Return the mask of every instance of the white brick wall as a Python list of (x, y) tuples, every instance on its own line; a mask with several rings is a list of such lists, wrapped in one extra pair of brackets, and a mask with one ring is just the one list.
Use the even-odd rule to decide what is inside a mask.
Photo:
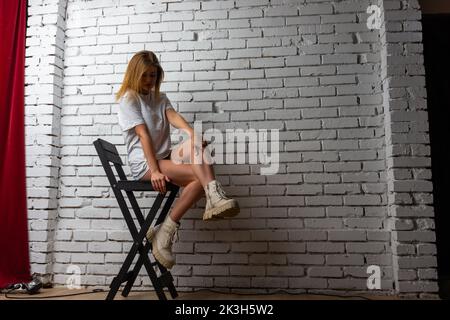
[[(423, 68), (422, 41), (419, 5), (417, 1), (409, 1), (405, 3), (398, 1), (384, 1), (384, 18), (388, 21), (381, 30), (381, 49), (384, 57), (382, 65), (382, 79), (385, 89), (383, 106), (385, 118), (386, 140), (386, 148), (388, 212), (388, 227), (391, 233), (395, 287), (397, 291), (407, 293), (424, 292), (436, 292), (438, 288), (437, 284), (435, 234), (434, 229), (432, 191), (428, 129), (428, 117), (426, 109), (425, 73)], [(402, 52), (397, 48), (416, 45), (416, 50)], [(408, 32), (408, 25), (416, 25), (416, 32)], [(429, 250), (420, 250), (425, 245)], [(415, 92), (412, 96), (405, 92)], [(421, 152), (415, 151), (422, 148)], [(422, 127), (418, 126), (422, 122)]]
[(58, 205), (58, 189), (61, 164), (60, 157), (61, 145), (60, 136), (63, 84), (65, 21), (66, 1), (29, 1), (28, 15), (29, 14), (26, 46), (25, 95), (27, 178), (28, 211), (29, 223), (30, 256), (32, 272), (47, 274), (53, 273), (54, 252), (57, 248), (58, 240), (61, 234), (57, 229)]
[[(83, 285), (107, 286), (117, 272), (132, 242), (91, 142), (99, 137), (116, 144), (125, 161), (126, 154), (116, 116), (117, 105), (114, 99), (128, 61), (135, 52), (144, 49), (155, 51), (167, 75), (161, 89), (189, 121), (204, 120), (204, 127), (231, 128), (280, 129), (280, 174), (273, 176), (260, 176), (259, 165), (217, 165), (216, 171), (228, 192), (239, 200), (242, 210), (235, 220), (204, 223), (201, 218), (204, 199), (183, 218), (179, 241), (175, 246), (178, 261), (173, 270), (178, 290), (215, 287), (232, 291), (299, 290), (348, 290), (366, 291), (367, 267), (374, 263), (382, 267), (382, 292), (436, 292), (434, 235), (429, 154), (421, 47), (420, 14), (416, 1), (247, 0), (225, 1), (160, 1), (157, 5), (143, 0), (54, 0), (29, 1), (26, 83), (28, 193), (32, 266), (36, 272), (53, 273), (55, 284), (65, 284), (67, 266), (75, 264), (81, 268)], [(392, 30), (368, 30), (366, 9), (371, 4), (384, 5), (386, 19), (406, 27)], [(138, 201), (143, 209), (149, 209), (152, 195), (139, 193)], [(403, 45), (418, 45), (416, 52), (406, 56), (396, 47)], [(149, 280), (142, 274), (135, 283), (147, 288)], [(416, 99), (408, 98), (406, 90), (417, 92)], [(399, 65), (413, 72), (406, 76)], [(407, 127), (421, 120), (425, 125)]]

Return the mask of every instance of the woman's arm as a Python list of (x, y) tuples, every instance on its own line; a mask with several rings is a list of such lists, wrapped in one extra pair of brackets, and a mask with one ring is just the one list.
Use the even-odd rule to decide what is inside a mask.
[(150, 165), (151, 171), (151, 181), (154, 189), (163, 193), (166, 193), (166, 188), (165, 181), (169, 181), (168, 177), (164, 176), (160, 171), (157, 160), (155, 155), (153, 143), (147, 128), (145, 124), (140, 124), (135, 127), (135, 131), (140, 140), (144, 153), (145, 157)]
[[(176, 128), (179, 129), (186, 131), (191, 139), (194, 140), (194, 132), (193, 128), (189, 125), (185, 119), (178, 112), (171, 108), (166, 110), (166, 115), (170, 124)], [(208, 143), (202, 140), (202, 146), (205, 147)], [(195, 133), (197, 135), (198, 135), (202, 136), (200, 131)]]
[(145, 124), (140, 124), (135, 127), (135, 131), (140, 140), (144, 153), (145, 156), (152, 170), (152, 172), (155, 171), (159, 171), (159, 168), (158, 163), (156, 158), (153, 144), (149, 133), (147, 128)]
[(187, 122), (178, 112), (171, 108), (167, 109), (166, 110), (166, 115), (168, 120), (171, 125), (178, 129), (181, 129), (186, 131), (192, 137), (194, 133), (193, 129)]

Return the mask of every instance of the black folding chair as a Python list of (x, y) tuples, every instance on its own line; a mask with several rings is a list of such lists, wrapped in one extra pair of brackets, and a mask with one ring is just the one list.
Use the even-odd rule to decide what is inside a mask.
[[(94, 143), (95, 147), (119, 205), (133, 239), (133, 244), (118, 274), (113, 280), (110, 285), (110, 290), (107, 296), (106, 300), (113, 300), (122, 283), (127, 282), (122, 292), (122, 296), (127, 297), (140, 271), (142, 265), (144, 265), (159, 299), (162, 300), (167, 300), (163, 288), (167, 287), (173, 299), (178, 296), (171, 273), (152, 256), (155, 262), (151, 262), (149, 258), (149, 252), (151, 252), (151, 242), (147, 241), (143, 244), (144, 239), (148, 230), (153, 222), (165, 196), (159, 193), (145, 219), (139, 207), (135, 197), (132, 191), (155, 191), (152, 187), (151, 183), (138, 181), (128, 181), (122, 167), (123, 163), (114, 145), (102, 139), (97, 139)], [(163, 222), (177, 194), (179, 187), (171, 183), (167, 183), (168, 197), (155, 223), (155, 226)], [(124, 197), (121, 191), (125, 191), (132, 207), (141, 229), (137, 229)], [(138, 259), (132, 271), (128, 271), (137, 253), (139, 253)], [(119, 180), (117, 180), (114, 174), (110, 163), (114, 164)], [(158, 276), (155, 270), (156, 265), (159, 268), (160, 276)]]

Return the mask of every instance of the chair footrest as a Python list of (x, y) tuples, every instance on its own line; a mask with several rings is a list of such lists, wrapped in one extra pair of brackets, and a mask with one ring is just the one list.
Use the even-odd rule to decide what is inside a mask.
[(113, 284), (117, 281), (120, 281), (120, 283), (121, 284), (128, 281), (132, 276), (133, 275), (133, 271), (128, 271), (125, 275), (121, 280), (120, 279), (119, 280), (117, 276), (113, 278), (113, 279), (109, 287), (111, 288)]

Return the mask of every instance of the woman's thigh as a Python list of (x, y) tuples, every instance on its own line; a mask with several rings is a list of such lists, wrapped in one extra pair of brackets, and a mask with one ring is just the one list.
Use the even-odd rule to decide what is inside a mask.
[[(179, 186), (185, 186), (191, 182), (196, 180), (196, 177), (191, 169), (191, 165), (187, 164), (176, 164), (171, 160), (167, 160), (158, 160), (158, 165), (161, 172), (169, 178), (171, 182)], [(150, 169), (146, 174), (141, 180), (144, 181), (150, 181), (151, 175)]]
[(190, 164), (194, 163), (195, 164), (200, 164), (204, 162), (212, 165), (213, 161), (209, 152), (207, 148), (203, 147), (201, 143), (195, 148), (195, 152), (191, 140), (192, 139), (186, 139), (174, 148), (171, 154), (171, 160), (177, 163)]
[(172, 151), (170, 157), (173, 162), (177, 164), (190, 164), (191, 162), (191, 155), (190, 157), (192, 145), (191, 144), (190, 139), (186, 139), (175, 147)]

